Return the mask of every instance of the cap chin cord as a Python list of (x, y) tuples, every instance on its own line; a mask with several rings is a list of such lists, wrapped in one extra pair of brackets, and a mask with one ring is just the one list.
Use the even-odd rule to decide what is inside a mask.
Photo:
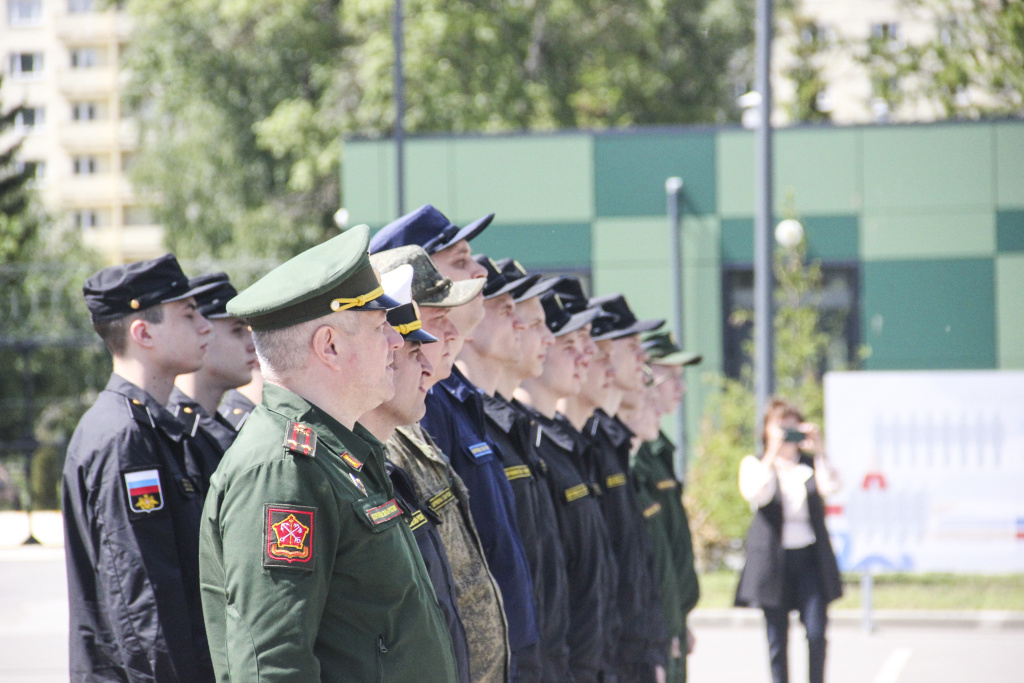
[(336, 298), (331, 301), (330, 306), (331, 310), (335, 312), (363, 306), (369, 302), (378, 298), (384, 294), (383, 286), (378, 286), (377, 288), (365, 294), (352, 298)]
[(420, 320), (416, 320), (407, 324), (401, 324), (393, 327), (400, 335), (404, 336), (414, 331), (422, 329), (422, 323)]

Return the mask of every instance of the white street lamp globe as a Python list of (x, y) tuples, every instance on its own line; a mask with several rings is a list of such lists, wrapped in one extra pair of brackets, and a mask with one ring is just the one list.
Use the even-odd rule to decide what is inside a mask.
[(804, 239), (804, 229), (800, 222), (794, 219), (785, 219), (778, 224), (775, 230), (775, 238), (778, 244), (784, 248), (791, 249), (797, 246)]

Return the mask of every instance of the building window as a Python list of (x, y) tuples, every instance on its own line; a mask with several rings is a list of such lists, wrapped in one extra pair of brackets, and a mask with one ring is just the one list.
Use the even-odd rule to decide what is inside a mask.
[(94, 11), (94, 0), (68, 0), (68, 13), (71, 14), (88, 13)]
[(98, 50), (93, 47), (85, 47), (81, 48), (76, 48), (71, 50), (71, 67), (78, 69), (91, 68), (99, 65), (99, 57)]
[(37, 26), (42, 23), (42, 0), (8, 0), (8, 17), (9, 25), (14, 27)]
[(870, 29), (870, 37), (872, 41), (883, 44), (891, 48), (902, 48), (902, 38), (899, 24), (891, 22), (883, 22), (881, 23), (872, 23)]
[(18, 132), (24, 134), (40, 128), (45, 124), (45, 111), (44, 107), (25, 107), (15, 116), (15, 127)]
[(77, 156), (73, 158), (73, 171), (75, 175), (92, 175), (98, 173), (98, 164), (96, 156), (87, 155), (82, 156)]
[(72, 119), (75, 121), (90, 121), (98, 119), (98, 108), (96, 102), (77, 102), (72, 104)]
[[(858, 291), (858, 269), (856, 265), (843, 263), (822, 263), (822, 297), (817, 303), (822, 329), (829, 334), (831, 339), (825, 366), (819, 369), (819, 376), (826, 371), (856, 367), (859, 360), (859, 349), (861, 341)], [(750, 265), (724, 266), (723, 273), (723, 312), (725, 316), (723, 330), (723, 370), (730, 378), (739, 378), (744, 365), (753, 363), (749, 353), (752, 344), (753, 332), (752, 312), (754, 299), (753, 286), (753, 269)]]
[(32, 161), (27, 160), (17, 162), (15, 166), (17, 173), (27, 172), (35, 183), (39, 183), (45, 179), (46, 165), (44, 161)]
[(41, 76), (43, 68), (43, 53), (39, 52), (33, 53), (16, 53), (9, 55), (9, 72), (13, 79), (24, 80), (39, 78)]
[(93, 209), (76, 210), (73, 214), (73, 218), (76, 229), (89, 229), (97, 227), (99, 224), (98, 212)]

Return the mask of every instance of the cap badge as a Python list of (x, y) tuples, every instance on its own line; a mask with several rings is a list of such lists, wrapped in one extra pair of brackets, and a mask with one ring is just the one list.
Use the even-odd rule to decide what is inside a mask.
[(266, 527), (263, 567), (284, 567), (309, 571), (312, 569), (313, 551), (313, 538), (316, 507), (286, 506), (274, 504), (265, 504)]
[(139, 309), (141, 304), (140, 303), (137, 299), (132, 299), (129, 304), (132, 309), (135, 310)]

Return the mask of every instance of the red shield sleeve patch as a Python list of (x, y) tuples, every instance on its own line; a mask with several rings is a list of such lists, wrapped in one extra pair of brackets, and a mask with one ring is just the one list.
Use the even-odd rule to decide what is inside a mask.
[(315, 520), (316, 508), (290, 505), (265, 504), (264, 552), (263, 567), (280, 567), (308, 571), (313, 570)]

